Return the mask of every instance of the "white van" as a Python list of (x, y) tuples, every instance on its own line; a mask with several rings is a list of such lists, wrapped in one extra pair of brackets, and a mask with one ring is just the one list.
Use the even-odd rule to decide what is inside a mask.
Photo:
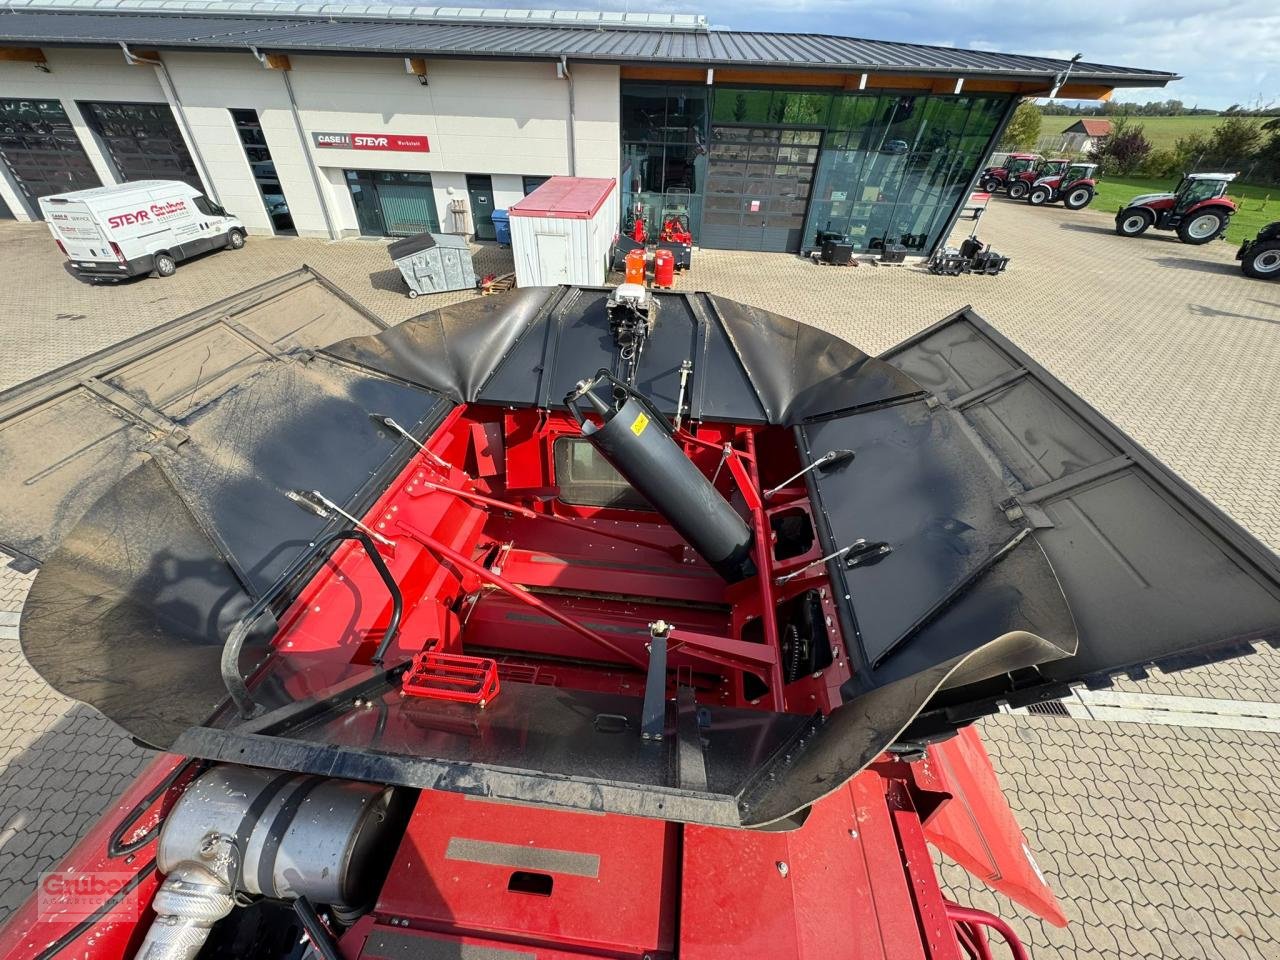
[(214, 248), (241, 249), (248, 234), (242, 222), (202, 195), (198, 189), (179, 181), (147, 180), (83, 190), (40, 198), (40, 210), (62, 252), (67, 256), (74, 274), (91, 279), (120, 279), (146, 273), (164, 277), (173, 275), (180, 261)]

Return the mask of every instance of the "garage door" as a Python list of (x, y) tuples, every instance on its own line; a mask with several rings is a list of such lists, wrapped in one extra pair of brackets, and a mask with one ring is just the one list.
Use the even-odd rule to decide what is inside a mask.
[(705, 247), (780, 252), (798, 251), (821, 138), (821, 131), (752, 126), (713, 126), (709, 153), (701, 243)]
[(204, 188), (169, 106), (162, 103), (147, 103), (141, 104), (89, 102), (80, 104), (85, 119), (98, 137), (123, 181), (133, 181), (153, 179), (184, 181), (200, 191)]
[(39, 213), (36, 202), (40, 197), (100, 186), (100, 182), (61, 104), (56, 100), (0, 99), (0, 156), (34, 213)]

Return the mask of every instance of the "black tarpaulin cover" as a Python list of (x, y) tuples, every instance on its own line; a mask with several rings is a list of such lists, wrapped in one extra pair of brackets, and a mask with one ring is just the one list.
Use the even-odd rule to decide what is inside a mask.
[[(534, 685), (492, 706), (479, 739), (400, 703), (386, 678), (369, 673), (365, 696), (382, 706), (367, 718), (350, 714), (350, 695), (293, 713), (270, 660), (257, 689), (278, 713), (244, 724), (225, 714), (207, 722), (221, 695), (216, 662), (229, 622), (318, 531), (319, 523), (282, 501), (284, 489), (323, 487), (358, 514), (408, 457), (406, 445), (372, 427), (367, 414), (384, 412), (423, 436), (458, 402), (555, 407), (579, 379), (619, 363), (605, 308), (608, 290), (550, 287), (473, 300), (422, 315), (382, 334), (337, 342), (318, 356), (276, 364), (180, 422), (189, 440), (144, 451), (144, 462), (112, 487), (51, 556), (36, 580), (20, 631), (29, 658), (55, 687), (88, 702), (149, 743), (209, 757), (573, 806), (727, 824), (760, 824), (784, 817), (830, 791), (899, 737), (937, 733), (997, 706), (1062, 695), (1068, 685), (1158, 663), (1170, 668), (1245, 651), (1249, 642), (1280, 638), (1280, 576), (1275, 557), (974, 315), (960, 313), (877, 359), (828, 334), (761, 310), (703, 294), (658, 294), (659, 318), (640, 360), (636, 385), (667, 413), (675, 410), (682, 362), (693, 363), (685, 415), (694, 420), (776, 424), (793, 428), (803, 462), (842, 447), (858, 451), (849, 469), (807, 477), (822, 540), (832, 550), (861, 537), (893, 546), (883, 561), (862, 567), (829, 566), (855, 676), (845, 687), (846, 704), (826, 720), (710, 709), (700, 772), (631, 738), (606, 737), (582, 717), (640, 710), (622, 697), (606, 711), (598, 696)], [(245, 670), (261, 659), (261, 645), (245, 651)]]

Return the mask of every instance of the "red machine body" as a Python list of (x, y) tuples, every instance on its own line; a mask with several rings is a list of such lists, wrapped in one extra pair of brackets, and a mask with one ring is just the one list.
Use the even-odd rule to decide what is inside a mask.
[[(373, 907), (337, 938), (344, 958), (434, 955), (429, 949), (487, 948), (537, 960), (874, 958), (881, 960), (989, 958), (985, 927), (1004, 929), (997, 917), (949, 905), (941, 892), (927, 845), (930, 841), (986, 880), (1055, 924), (1063, 915), (1032, 860), (977, 735), (969, 728), (910, 762), (888, 754), (813, 805), (802, 821), (777, 830), (743, 830), (502, 802), (434, 790), (410, 791), (412, 811)], [(671, 634), (670, 665), (688, 678), (715, 664), (733, 680), (695, 688), (700, 702), (808, 713), (834, 710), (850, 672), (845, 660), (785, 683), (782, 643), (768, 617), (763, 638), (746, 643), (744, 633), (763, 610), (796, 598), (823, 575), (729, 587), (732, 606), (722, 607), (726, 586), (667, 528), (633, 523), (634, 511), (539, 501), (556, 438), (578, 436), (578, 425), (566, 413), (466, 405), (455, 409), (362, 519), (367, 528), (391, 540), (382, 558), (412, 602), (387, 657), (393, 663), (415, 659), (404, 679), (404, 694), (455, 701), (461, 710), (483, 710), (522, 684), (634, 693), (633, 653), (617, 643), (620, 625), (664, 612), (663, 601), (681, 604), (680, 624)], [(60, 878), (99, 873), (123, 878), (90, 913), (63, 914), (42, 897), (28, 902), (0, 933), (0, 955), (15, 960), (111, 960), (134, 955), (155, 915), (157, 837), (164, 817), (205, 763), (162, 754), (57, 868)], [(340, 680), (348, 663), (368, 662), (391, 617), (367, 553), (348, 542), (300, 593), (281, 621), (274, 643), (311, 666), (293, 697)], [(794, 473), (796, 453), (786, 428), (701, 423), (680, 434), (686, 454), (710, 475), (726, 450), (732, 451), (716, 482), (742, 492), (756, 530), (755, 563), (776, 572), (766, 533), (775, 514), (809, 509), (804, 487), (790, 483), (766, 503), (760, 481)], [(428, 735), (408, 711), (386, 717), (368, 709), (350, 722), (388, 725), (383, 734), (408, 739)], [(805, 570), (821, 557), (816, 542), (783, 562), (782, 569)], [(748, 672), (769, 678), (767, 694), (749, 687)], [(460, 657), (463, 638), (489, 658)], [(489, 569), (470, 557), (493, 556)], [(566, 543), (565, 524), (579, 529)]]
[[(675, 959), (686, 960), (954, 960), (991, 958), (984, 929), (1009, 930), (997, 917), (950, 904), (939, 888), (928, 843), (1050, 922), (1065, 925), (1061, 909), (1034, 863), (976, 734), (968, 729), (911, 764), (887, 756), (814, 807), (802, 826), (788, 831), (748, 831), (532, 807), (434, 791), (420, 793), (375, 906), (339, 939), (345, 960), (419, 955), (466, 946), (483, 957), (482, 948), (533, 960)], [(41, 914), (33, 897), (0, 932), (0, 955), (11, 960), (65, 956), (86, 960), (116, 960), (135, 951), (152, 914), (147, 905), (159, 882), (154, 863), (157, 827), (197, 768), (175, 756), (160, 756), (60, 864), (56, 874), (66, 877), (99, 871), (132, 876), (124, 897), (103, 896), (103, 908), (93, 921)], [(1026, 957), (1014, 937), (1012, 957)]]

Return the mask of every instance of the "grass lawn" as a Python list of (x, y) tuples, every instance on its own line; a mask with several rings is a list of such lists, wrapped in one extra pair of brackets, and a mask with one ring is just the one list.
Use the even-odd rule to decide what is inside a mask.
[[(1194, 132), (1207, 135), (1226, 118), (1219, 116), (1206, 115), (1200, 116), (1148, 117), (1129, 117), (1132, 125), (1141, 125), (1147, 138), (1152, 144), (1154, 149), (1172, 149), (1177, 139)], [(1056, 135), (1082, 118), (1078, 117), (1045, 117), (1042, 122), (1041, 135)], [(1098, 117), (1089, 119), (1113, 120), (1117, 118)]]
[[(1237, 244), (1247, 238), (1253, 238), (1262, 226), (1280, 219), (1280, 187), (1274, 187), (1233, 184), (1227, 194), (1241, 205), (1224, 234), (1228, 243)], [(1096, 197), (1091, 207), (1112, 214), (1130, 199), (1140, 194), (1171, 191), (1176, 185), (1176, 177), (1169, 180), (1156, 180), (1144, 178), (1116, 178), (1105, 178), (1099, 182)], [(1160, 119), (1189, 119), (1194, 120), (1215, 118), (1188, 117), (1184, 118), (1155, 118)]]

